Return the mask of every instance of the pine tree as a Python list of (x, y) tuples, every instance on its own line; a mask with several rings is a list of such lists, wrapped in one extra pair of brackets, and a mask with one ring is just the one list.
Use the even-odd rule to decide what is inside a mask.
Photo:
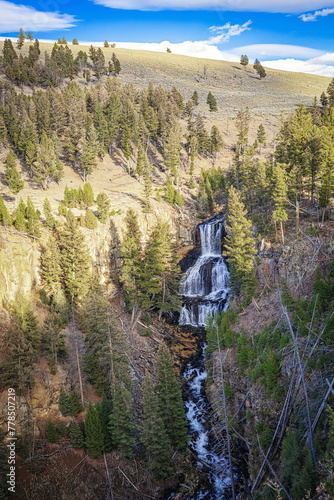
[(34, 39), (34, 37), (31, 32), (28, 32), (26, 39), (30, 41), (28, 42), (32, 42)]
[(211, 129), (210, 139), (211, 143), (211, 152), (212, 153), (216, 161), (217, 156), (217, 152), (218, 154), (224, 146), (223, 138), (222, 137), (219, 131), (218, 127), (214, 126)]
[(109, 48), (109, 44), (107, 40), (105, 40), (104, 45), (105, 48)]
[(86, 435), (85, 443), (87, 451), (87, 454), (93, 458), (99, 458), (103, 452), (104, 448), (103, 430), (101, 422), (98, 415), (97, 409), (93, 405), (91, 401), (89, 401), (85, 421), (85, 437)]
[(33, 311), (30, 303), (27, 299), (20, 295), (16, 297), (15, 302), (13, 306), (13, 315), (17, 320), (18, 326), (20, 330), (25, 337), (31, 345), (35, 351), (38, 351), (40, 347), (41, 337), (38, 327), (38, 322), (36, 317)]
[(69, 416), (71, 412), (71, 405), (69, 396), (68, 396), (64, 390), (63, 388), (60, 393), (59, 404), (59, 409), (62, 415), (65, 416)]
[(88, 207), (92, 206), (94, 202), (94, 194), (91, 186), (89, 183), (85, 183), (84, 185), (83, 192), (83, 201), (85, 206)]
[(142, 176), (143, 174), (143, 164), (144, 152), (142, 148), (139, 148), (137, 154), (137, 160), (136, 167), (136, 171), (139, 176)]
[(96, 200), (98, 207), (98, 214), (97, 216), (101, 223), (105, 224), (109, 215), (110, 209), (110, 202), (109, 198), (107, 194), (103, 192), (99, 193)]
[(17, 231), (22, 232), (20, 233), (25, 233), (27, 228), (25, 219), (24, 214), (21, 210), (17, 209), (17, 211), (14, 224)]
[(49, 139), (44, 131), (42, 133), (40, 147), (37, 156), (37, 163), (32, 165), (32, 169), (34, 174), (35, 180), (39, 183), (43, 185), (43, 189), (47, 189), (50, 182), (55, 181), (59, 182), (59, 181), (64, 175), (63, 171), (63, 167), (57, 155), (53, 142)]
[(131, 131), (128, 125), (126, 123), (123, 127), (122, 134), (122, 138), (121, 142), (122, 148), (124, 155), (127, 160), (128, 164), (128, 171), (130, 174), (130, 165), (129, 163), (132, 152), (132, 151), (130, 143), (131, 135)]
[(36, 237), (40, 237), (41, 236), (40, 232), (40, 228), (39, 217), (40, 212), (36, 210), (31, 200), (30, 196), (28, 196), (27, 200), (27, 204), (25, 212), (25, 216), (27, 220), (27, 233)]
[(88, 177), (97, 166), (97, 161), (96, 159), (98, 151), (98, 144), (97, 137), (95, 129), (93, 125), (91, 125), (88, 130), (86, 135), (86, 139), (83, 141), (81, 157), (80, 158), (80, 164), (83, 171), (84, 180), (86, 181)]
[(167, 136), (163, 153), (166, 167), (170, 171), (172, 176), (178, 179), (178, 170), (180, 165), (181, 135), (181, 128), (177, 125), (173, 125), (170, 130)]
[(104, 452), (109, 453), (112, 451), (112, 440), (111, 433), (109, 427), (110, 416), (112, 413), (112, 405), (104, 394), (101, 403), (96, 405), (98, 413), (102, 426), (102, 431), (104, 443)]
[(274, 221), (280, 223), (281, 229), (282, 242), (284, 246), (284, 239), (283, 222), (288, 219), (287, 213), (285, 209), (286, 205), (287, 185), (284, 176), (285, 172), (283, 168), (277, 163), (273, 166), (273, 188), (272, 197), (275, 205), (275, 209), (272, 215)]
[(327, 89), (328, 101), (329, 107), (334, 107), (334, 78), (333, 78), (330, 83)]
[(195, 106), (197, 106), (199, 104), (199, 100), (197, 91), (195, 90), (193, 93), (192, 97), (191, 98)]
[(142, 420), (142, 425), (141, 440), (145, 447), (149, 467), (158, 479), (165, 479), (170, 476), (173, 471), (172, 452), (171, 445), (161, 413), (159, 402), (152, 383), (148, 375), (146, 375), (144, 383), (143, 413)]
[(110, 424), (109, 424), (111, 433), (113, 446), (118, 449), (123, 456), (127, 458), (132, 458), (135, 440), (133, 435), (134, 429), (132, 422), (132, 397), (131, 392), (127, 389), (123, 383), (115, 379), (112, 386), (112, 412), (110, 416)]
[(5, 179), (9, 186), (11, 192), (15, 195), (24, 188), (24, 182), (21, 177), (16, 167), (16, 157), (12, 151), (10, 150), (6, 158), (5, 173)]
[(60, 242), (61, 258), (61, 264), (64, 282), (66, 291), (71, 299), (72, 303), (78, 300), (79, 296), (83, 295), (87, 289), (89, 277), (90, 261), (90, 257), (85, 243), (85, 239), (79, 228), (76, 220), (70, 210), (67, 216), (67, 220), (61, 233), (59, 238)]
[(264, 147), (266, 147), (266, 135), (265, 130), (262, 124), (260, 124), (257, 131), (257, 139), (258, 143), (262, 145)]
[(98, 225), (98, 221), (96, 217), (90, 209), (87, 209), (85, 216), (85, 227), (87, 227), (89, 229), (96, 229)]
[(72, 45), (79, 45), (79, 43), (77, 39), (76, 38), (72, 40)]
[(161, 414), (170, 440), (173, 447), (180, 450), (185, 450), (188, 443), (188, 430), (181, 390), (173, 369), (173, 361), (169, 352), (165, 344), (161, 344), (158, 355), (157, 364), (157, 380), (156, 392), (158, 397)]
[(81, 449), (84, 445), (84, 437), (82, 432), (77, 422), (72, 420), (70, 423), (69, 428), (69, 436), (70, 442), (74, 449)]
[(152, 173), (148, 158), (145, 152), (143, 154), (143, 170), (144, 190), (144, 194), (145, 206), (144, 211), (146, 212), (150, 212), (152, 208), (151, 207), (151, 203), (150, 198), (152, 195)]
[(72, 392), (69, 398), (70, 402), (70, 409), (71, 407), (70, 415), (76, 418), (84, 409), (82, 405), (81, 400), (79, 396), (76, 392)]
[(136, 318), (140, 313), (140, 299), (138, 279), (141, 265), (141, 255), (142, 245), (141, 241), (142, 237), (138, 222), (138, 216), (131, 207), (127, 212), (125, 220), (126, 226), (126, 232), (124, 233), (121, 253), (123, 260), (123, 264), (121, 274), (121, 278), (124, 285), (125, 295), (128, 302), (132, 310), (132, 326)]
[(45, 290), (51, 295), (60, 290), (61, 286), (62, 273), (61, 272), (61, 256), (58, 244), (52, 234), (47, 242), (46, 247), (42, 250), (41, 259), (41, 268), (40, 272), (41, 276), (41, 281)]
[(58, 434), (56, 426), (52, 420), (50, 419), (48, 419), (46, 427), (46, 436), (47, 440), (51, 443), (55, 443), (57, 442), (59, 437)]
[(42, 349), (48, 357), (48, 360), (52, 371), (55, 372), (56, 370), (57, 363), (59, 359), (65, 359), (67, 356), (67, 349), (65, 343), (65, 335), (61, 333), (64, 326), (64, 323), (60, 314), (54, 312), (49, 314), (44, 321), (41, 340), (42, 345)]
[(48, 198), (45, 198), (43, 205), (43, 210), (45, 218), (45, 222), (48, 228), (49, 227), (52, 231), (55, 229), (56, 225), (56, 220), (53, 215), (52, 212), (51, 206), (49, 201)]
[(216, 99), (215, 98), (211, 92), (211, 90), (208, 94), (207, 99), (207, 103), (209, 106), (209, 111), (211, 112), (216, 111), (218, 110), (217, 103)]
[(23, 47), (25, 39), (26, 38), (24, 32), (22, 28), (20, 28), (19, 33), (19, 37), (17, 41), (17, 45), (20, 50)]
[(328, 98), (325, 92), (322, 92), (321, 96), (320, 97), (320, 102), (322, 106), (323, 108), (324, 106), (324, 108), (328, 106)]
[(244, 66), (245, 68), (248, 65), (249, 61), (249, 59), (247, 55), (241, 55), (240, 62), (240, 64)]
[(0, 196), (0, 221), (3, 225), (7, 226), (11, 225), (12, 221), (12, 219), (5, 204), (1, 195)]
[(251, 224), (246, 217), (247, 213), (241, 199), (240, 193), (232, 186), (229, 190), (228, 197), (228, 226), (226, 227), (228, 234), (225, 241), (225, 248), (224, 255), (228, 257), (231, 264), (233, 266), (235, 278), (243, 283), (244, 288), (247, 290), (248, 285), (254, 287), (254, 272), (253, 257), (256, 255), (254, 241), (251, 235), (249, 228)]

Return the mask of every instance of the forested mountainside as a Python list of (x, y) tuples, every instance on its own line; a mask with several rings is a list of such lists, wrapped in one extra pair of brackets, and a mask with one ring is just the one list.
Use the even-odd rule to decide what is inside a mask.
[[(152, 54), (64, 45), (44, 46), (35, 41), (16, 48), (6, 40), (1, 60), (0, 97), (1, 196), (0, 201), (0, 341), (1, 435), (0, 458), (2, 468), (0, 498), (7, 498), (8, 393), (16, 392), (16, 449), (17, 483), (16, 498), (179, 498), (195, 498), (205, 479), (192, 449), (187, 446), (189, 431), (182, 399), (187, 389), (181, 370), (202, 351), (203, 330), (178, 324), (184, 274), (200, 254), (198, 224), (224, 214), (223, 254), (229, 266), (229, 308), (206, 320), (206, 392), (212, 406), (206, 417), (220, 429), (218, 442), (229, 442), (238, 498), (331, 498), (333, 494), (334, 426), (333, 405), (334, 271), (333, 248), (334, 80), (306, 75), (300, 78), (303, 95), (293, 87), (291, 75), (268, 70), (267, 80), (259, 80), (254, 70), (213, 61), (205, 62), (205, 72), (191, 59), (164, 53), (159, 66)], [(234, 80), (235, 95), (223, 89)], [(262, 101), (266, 92), (274, 97), (268, 105)]]

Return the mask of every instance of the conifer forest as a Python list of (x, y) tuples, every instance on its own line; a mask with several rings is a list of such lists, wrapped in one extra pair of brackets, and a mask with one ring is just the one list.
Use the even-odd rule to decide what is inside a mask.
[[(21, 28), (17, 42), (7, 37), (0, 44), (0, 499), (133, 500), (141, 499), (176, 500), (299, 500), (334, 499), (334, 78), (297, 74), (312, 83), (294, 106), (288, 99), (271, 119), (261, 92), (292, 93), (284, 75), (242, 55), (240, 63), (204, 62), (191, 66), (193, 58), (175, 55), (170, 48), (163, 54), (117, 48), (115, 43), (97, 47), (59, 37), (58, 43), (43, 43)], [(220, 83), (230, 78), (225, 85), (234, 86), (233, 108), (227, 106)], [(259, 97), (258, 109), (247, 92), (239, 98), (237, 93), (242, 85)], [(14, 460), (16, 480), (15, 492), (9, 488)], [(14, 453), (7, 443), (15, 443)]]

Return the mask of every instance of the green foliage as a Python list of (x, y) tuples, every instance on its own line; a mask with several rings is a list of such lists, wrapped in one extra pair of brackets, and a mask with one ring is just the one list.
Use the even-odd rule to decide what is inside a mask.
[(58, 441), (59, 437), (55, 423), (50, 419), (48, 419), (46, 427), (46, 436), (47, 440), (51, 443), (55, 443)]
[(102, 429), (104, 444), (104, 452), (108, 453), (112, 451), (112, 439), (109, 427), (110, 416), (112, 413), (112, 406), (110, 402), (104, 394), (101, 403), (97, 403), (96, 406), (98, 413), (102, 425)]
[(125, 385), (123, 381), (119, 381), (115, 379), (112, 385), (112, 409), (109, 426), (111, 433), (113, 446), (118, 449), (122, 456), (128, 458), (132, 458), (135, 441), (134, 434), (134, 427), (132, 421), (132, 396), (130, 390)]
[(202, 168), (199, 183), (199, 190), (197, 195), (198, 205), (200, 210), (206, 212), (213, 212), (215, 203), (220, 203), (224, 192), (225, 186), (225, 180), (221, 169), (218, 167), (217, 169), (213, 168), (210, 170), (204, 171)]
[(173, 447), (180, 450), (185, 450), (188, 443), (188, 429), (180, 386), (173, 369), (173, 361), (167, 347), (163, 343), (158, 351), (157, 368), (157, 380), (156, 391), (158, 398), (162, 417), (166, 428), (167, 434)]
[(41, 256), (41, 270), (40, 268), (41, 281), (45, 289), (49, 294), (53, 294), (61, 288), (62, 275), (61, 268), (61, 256), (59, 247), (57, 242), (55, 238), (51, 235), (48, 240), (45, 247), (42, 251)]
[(45, 218), (45, 222), (48, 227), (53, 231), (55, 229), (56, 225), (56, 220), (53, 215), (52, 212), (50, 203), (48, 199), (49, 198), (45, 198), (43, 205), (43, 210)]
[(74, 449), (81, 449), (84, 445), (84, 437), (79, 425), (77, 422), (72, 420), (70, 423), (68, 431), (70, 442)]
[(105, 224), (109, 215), (110, 209), (110, 202), (109, 198), (107, 194), (103, 192), (99, 193), (96, 200), (98, 207), (98, 219), (99, 219), (101, 223)]
[(24, 182), (21, 177), (16, 167), (16, 157), (12, 151), (10, 150), (8, 154), (6, 159), (5, 172), (5, 179), (12, 193), (15, 195), (24, 188)]
[(96, 217), (90, 209), (87, 209), (85, 216), (85, 227), (87, 227), (89, 229), (96, 229), (98, 225), (98, 221)]
[(11, 225), (12, 221), (12, 219), (6, 206), (1, 195), (0, 196), (0, 221), (3, 225), (7, 226)]
[(79, 228), (76, 220), (69, 210), (67, 220), (62, 231), (59, 236), (59, 241), (61, 253), (61, 262), (62, 276), (66, 291), (72, 302), (77, 301), (79, 297), (85, 294), (87, 290), (89, 278), (90, 262), (90, 257), (85, 243), (85, 239)]
[(57, 425), (57, 430), (58, 434), (60, 437), (64, 437), (64, 436), (68, 435), (68, 429), (64, 420), (61, 420)]
[(293, 499), (302, 500), (308, 491), (314, 494), (318, 478), (312, 460), (311, 452), (308, 445), (304, 445), (298, 432), (294, 432), (290, 431), (284, 439), (282, 443), (282, 468), (280, 478), (282, 482), (290, 493)]
[(216, 111), (218, 110), (217, 103), (216, 99), (215, 98), (211, 92), (210, 90), (207, 97), (207, 103), (209, 106), (209, 111), (211, 112)]
[(249, 59), (247, 55), (241, 55), (240, 60), (240, 64), (244, 66), (245, 68), (248, 65), (249, 61)]
[(104, 447), (103, 432), (101, 421), (100, 421), (97, 409), (93, 405), (91, 401), (89, 401), (85, 421), (85, 443), (88, 455), (93, 458), (99, 458), (103, 452)]
[(141, 440), (145, 447), (146, 454), (149, 467), (155, 475), (157, 479), (165, 479), (170, 476), (173, 471), (172, 450), (170, 440), (167, 433), (165, 424), (162, 416), (158, 398), (151, 380), (147, 374), (144, 383), (143, 415), (142, 419)]
[(83, 409), (82, 403), (80, 397), (76, 392), (72, 392), (69, 398), (71, 411), (70, 410), (70, 415), (74, 417), (76, 417), (82, 412), (84, 408)]
[(68, 396), (64, 390), (65, 389), (62, 389), (60, 394), (59, 403), (59, 409), (62, 415), (65, 416), (69, 416), (71, 413), (71, 404), (69, 396)]
[(250, 297), (254, 291), (255, 285), (253, 257), (255, 256), (255, 245), (249, 229), (251, 224), (246, 217), (247, 213), (241, 200), (240, 194), (232, 186), (229, 191), (228, 206), (228, 224), (227, 228), (228, 234), (225, 241), (225, 248), (224, 255), (228, 257), (231, 264), (235, 272), (235, 278), (242, 283), (242, 287)]

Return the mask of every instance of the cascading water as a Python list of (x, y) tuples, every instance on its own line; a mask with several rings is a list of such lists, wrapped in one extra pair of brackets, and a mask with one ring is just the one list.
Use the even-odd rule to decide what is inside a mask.
[(181, 325), (204, 326), (206, 318), (209, 314), (214, 317), (217, 312), (221, 311), (227, 301), (228, 289), (228, 269), (222, 256), (221, 245), (223, 226), (223, 221), (214, 219), (207, 223), (200, 225), (201, 255), (196, 262), (194, 266), (189, 269), (183, 284), (183, 304), (180, 316), (179, 323)]
[[(179, 325), (189, 325), (197, 327), (204, 327), (207, 315), (215, 316), (218, 311), (227, 310), (228, 301), (228, 270), (222, 255), (221, 246), (223, 226), (222, 216), (199, 226), (201, 245), (201, 254), (194, 266), (189, 269), (183, 283), (183, 304), (179, 321)], [(187, 409), (187, 418), (189, 422), (191, 435), (191, 446), (197, 457), (199, 467), (207, 466), (210, 472), (209, 476), (210, 488), (202, 487), (191, 500), (219, 500), (227, 498), (230, 482), (228, 475), (228, 463), (226, 457), (214, 452), (214, 447), (210, 437), (210, 427), (207, 421), (207, 415), (210, 409), (205, 394), (203, 385), (207, 375), (204, 362), (206, 344), (203, 344), (200, 361), (193, 367), (193, 362), (189, 362), (184, 372), (184, 378), (191, 381), (187, 383), (188, 398), (185, 402)]]

